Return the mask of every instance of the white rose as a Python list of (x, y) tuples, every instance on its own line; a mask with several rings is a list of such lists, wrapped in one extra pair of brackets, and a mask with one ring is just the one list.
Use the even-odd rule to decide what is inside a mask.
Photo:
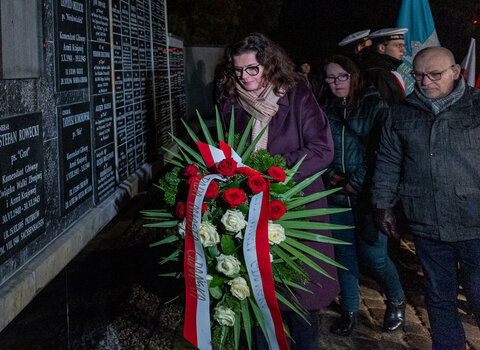
[(217, 264), (216, 268), (219, 272), (223, 273), (228, 276), (231, 276), (240, 272), (240, 261), (233, 256), (229, 255), (219, 254), (221, 255), (216, 258), (217, 260)]
[(178, 232), (181, 237), (185, 237), (186, 221), (185, 217), (183, 220), (184, 221), (179, 222), (178, 227)]
[(247, 224), (247, 223), (242, 212), (238, 210), (230, 210), (229, 208), (223, 216), (221, 220), (227, 230), (231, 232), (237, 233), (244, 229)]
[(220, 242), (220, 238), (215, 226), (211, 223), (207, 221), (203, 221), (200, 226), (199, 233), (201, 241), (204, 247), (214, 246)]
[(243, 234), (241, 231), (239, 232), (235, 235), (235, 238), (242, 240), (243, 240)]
[(237, 277), (227, 283), (231, 286), (230, 290), (231, 292), (237, 299), (242, 300), (249, 296), (250, 296), (249, 286), (248, 288), (247, 281), (242, 277)]
[(268, 226), (268, 234), (269, 244), (271, 245), (275, 244), (279, 244), (285, 240), (285, 231), (283, 227), (279, 224), (275, 224), (271, 221), (269, 221)]
[(216, 306), (215, 309), (214, 318), (220, 325), (225, 326), (233, 326), (235, 323), (235, 315), (234, 311), (227, 307), (221, 306)]
[(206, 280), (209, 281), (213, 280), (213, 276), (212, 276), (208, 274), (206, 276)]
[(273, 262), (273, 255), (272, 254), (268, 254), (270, 255), (270, 262)]

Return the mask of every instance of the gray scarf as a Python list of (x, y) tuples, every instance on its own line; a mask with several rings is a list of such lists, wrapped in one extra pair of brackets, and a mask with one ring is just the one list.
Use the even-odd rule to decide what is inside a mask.
[(449, 94), (445, 96), (430, 99), (423, 95), (416, 85), (415, 88), (415, 94), (424, 104), (435, 116), (444, 110), (451, 106), (460, 99), (463, 95), (465, 91), (465, 80), (461, 76), (455, 83), (453, 90)]

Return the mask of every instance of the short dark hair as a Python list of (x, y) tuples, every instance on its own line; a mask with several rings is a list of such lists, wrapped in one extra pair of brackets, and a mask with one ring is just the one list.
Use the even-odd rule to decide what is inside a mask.
[(274, 93), (279, 95), (281, 90), (290, 91), (301, 78), (298, 72), (295, 71), (295, 65), (280, 46), (269, 39), (264, 35), (260, 33), (253, 33), (232, 45), (225, 50), (221, 73), (217, 80), (217, 93), (219, 101), (235, 95), (235, 86), (236, 78), (233, 73), (233, 57), (246, 53), (255, 52), (257, 61), (264, 67), (263, 75), (265, 83), (272, 84)]
[(343, 55), (333, 55), (326, 60), (324, 66), (321, 76), (322, 86), (319, 93), (319, 104), (324, 107), (333, 96), (333, 95), (328, 85), (325, 81), (326, 75), (326, 68), (328, 64), (333, 63), (340, 65), (346, 72), (350, 74), (350, 87), (348, 99), (348, 103), (354, 105), (359, 105), (364, 93), (365, 87), (365, 83), (360, 70), (353, 60)]

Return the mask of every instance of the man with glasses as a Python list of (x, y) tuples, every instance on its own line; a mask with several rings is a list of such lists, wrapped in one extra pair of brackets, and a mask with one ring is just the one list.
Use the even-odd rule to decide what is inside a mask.
[(416, 253), (423, 267), (426, 281), (426, 301), (434, 349), (465, 349), (465, 335), (456, 303), (459, 283), (461, 283), (470, 308), (480, 327), (480, 91), (466, 85), (460, 74), (460, 66), (456, 64), (452, 52), (443, 47), (429, 47), (419, 52), (414, 59), (412, 75), (416, 82), (415, 89), (403, 102), (392, 107), (383, 129), (374, 178), (373, 197), (379, 228), (387, 235), (398, 238), (401, 234), (400, 221), (394, 207), (400, 202), (414, 238)]
[(406, 28), (386, 28), (371, 33), (368, 37), (372, 40), (372, 44), (366, 53), (359, 56), (359, 64), (367, 80), (374, 85), (389, 105), (397, 103), (404, 99), (405, 95), (404, 83), (400, 74), (396, 70), (401, 63), (405, 49), (404, 34), (409, 30)]

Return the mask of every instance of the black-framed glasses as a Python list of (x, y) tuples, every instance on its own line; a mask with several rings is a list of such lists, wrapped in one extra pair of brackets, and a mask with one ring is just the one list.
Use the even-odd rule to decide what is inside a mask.
[(444, 73), (455, 66), (456, 65), (451, 65), (451, 66), (444, 70), (439, 72), (421, 73), (417, 73), (414, 71), (413, 71), (410, 73), (414, 80), (417, 81), (423, 81), (424, 78), (427, 77), (432, 81), (437, 81), (441, 79), (442, 78), (442, 74)]
[(349, 79), (351, 74), (349, 73), (345, 73), (337, 76), (328, 76), (324, 79), (326, 83), (330, 84), (334, 83), (335, 85), (337, 80), (341, 82), (346, 81)]
[(234, 73), (236, 77), (241, 78), (243, 74), (243, 71), (245, 71), (248, 75), (253, 76), (255, 76), (259, 74), (260, 68), (260, 64), (259, 64), (255, 66), (250, 66), (243, 68), (234, 68)]

